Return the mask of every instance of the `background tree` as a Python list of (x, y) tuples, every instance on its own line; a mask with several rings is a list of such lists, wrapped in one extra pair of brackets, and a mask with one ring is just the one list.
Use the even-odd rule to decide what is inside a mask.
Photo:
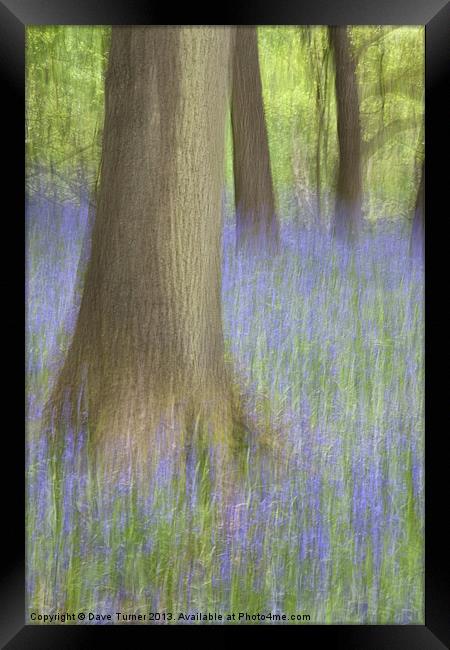
[(419, 254), (424, 252), (425, 222), (425, 164), (423, 159), (420, 170), (419, 178), (419, 182), (412, 223), (411, 240), (411, 250), (419, 253)]
[[(28, 196), (82, 205), (96, 180), (100, 156), (104, 105), (104, 72), (110, 45), (110, 27), (86, 26), (32, 26), (27, 29), (26, 138)], [(334, 59), (330, 55), (328, 69), (320, 68), (323, 87), (317, 88), (315, 58), (320, 64), (329, 50), (328, 28), (317, 26), (302, 28), (311, 35), (302, 42), (297, 27), (258, 27), (258, 56), (274, 193), (278, 217), (311, 226), (315, 223), (318, 200), (317, 179), (320, 174), (320, 209), (324, 224), (334, 220), (336, 178), (335, 171), (338, 165), (337, 108), (334, 98)], [(414, 210), (418, 179), (415, 162), (416, 144), (423, 119), (424, 27), (350, 26), (348, 32), (357, 62), (356, 73), (360, 95), (360, 115), (362, 140), (363, 214), (368, 223), (401, 218), (409, 221)], [(226, 198), (226, 220), (235, 225), (232, 127), (231, 119), (227, 125), (225, 194)], [(325, 112), (321, 129), (321, 151), (317, 152), (320, 115), (318, 93)]]
[[(330, 90), (330, 54), (329, 39), (327, 35), (327, 28), (317, 28), (313, 29), (309, 26), (304, 26), (299, 29), (300, 45), (304, 50), (310, 61), (311, 70), (307, 78), (309, 82), (308, 90), (314, 105), (314, 109), (316, 120), (315, 129), (316, 139), (314, 157), (309, 163), (312, 174), (315, 178), (315, 202), (314, 217), (317, 226), (322, 225), (326, 196), (322, 197), (327, 184), (327, 160), (329, 156), (330, 104), (331, 95)], [(298, 127), (297, 139), (301, 131), (301, 124)]]
[(256, 27), (238, 27), (236, 30), (233, 63), (233, 75), (231, 112), (233, 143), (233, 163), (236, 215), (236, 238), (238, 247), (250, 245), (274, 250), (278, 247), (279, 231), (278, 219), (276, 213), (267, 130), (266, 126), (258, 52), (258, 37)]
[(89, 426), (98, 441), (117, 446), (119, 436), (125, 441), (147, 436), (160, 420), (174, 416), (188, 429), (194, 417), (203, 417), (229, 432), (231, 418), (231, 393), (229, 375), (225, 365), (221, 312), (221, 193), (223, 184), (224, 130), (229, 85), (231, 28), (203, 28), (113, 27), (107, 80), (101, 170), (91, 254), (87, 269), (81, 305), (73, 339), (54, 394), (53, 405), (60, 416), (67, 402), (73, 420), (77, 421), (80, 387), (84, 390)]
[(354, 237), (361, 226), (362, 214), (361, 142), (361, 135), (358, 88), (354, 61), (351, 50), (347, 27), (343, 26), (329, 26), (330, 43), (333, 51), (335, 64), (335, 82), (337, 113), (337, 125), (339, 156), (334, 223), (334, 233), (341, 237)]
[(360, 89), (360, 113), (363, 136), (362, 156), (364, 189), (364, 213), (370, 221), (392, 218), (409, 220), (414, 209), (420, 177), (419, 170), (421, 158), (417, 158), (416, 145), (423, 129), (424, 109), (423, 95), (424, 85), (424, 47), (423, 30), (395, 27), (352, 27), (352, 43), (358, 55), (357, 75)]

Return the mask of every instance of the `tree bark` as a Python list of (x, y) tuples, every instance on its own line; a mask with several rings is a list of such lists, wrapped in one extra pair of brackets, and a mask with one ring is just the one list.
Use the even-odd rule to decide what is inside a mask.
[(238, 248), (247, 247), (276, 249), (279, 241), (279, 227), (276, 212), (267, 133), (264, 111), (261, 79), (258, 56), (257, 27), (239, 27), (236, 29), (233, 68), (232, 99), (231, 111), (233, 142), (233, 160), (236, 214), (236, 242)]
[(358, 91), (355, 64), (351, 54), (348, 34), (346, 26), (329, 26), (330, 42), (334, 53), (335, 63), (335, 87), (337, 107), (337, 126), (339, 150), (339, 165), (336, 192), (334, 231), (336, 235), (345, 239), (354, 237), (360, 228), (362, 219), (362, 197), (361, 162), (361, 136)]
[(71, 421), (79, 419), (78, 404), (81, 387), (84, 392), (89, 428), (96, 439), (114, 445), (119, 438), (130, 441), (148, 436), (163, 420), (174, 417), (182, 426), (197, 416), (203, 416), (227, 429), (231, 416), (230, 384), (225, 364), (221, 311), (221, 197), (223, 185), (225, 122), (231, 67), (231, 29), (226, 27), (120, 27), (113, 27), (109, 67), (106, 79), (105, 117), (101, 170), (91, 251), (79, 315), (72, 343), (55, 390), (53, 404), (58, 415), (68, 406)]

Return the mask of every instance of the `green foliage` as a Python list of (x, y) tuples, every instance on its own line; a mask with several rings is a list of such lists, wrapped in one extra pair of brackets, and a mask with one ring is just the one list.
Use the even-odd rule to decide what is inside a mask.
[(424, 29), (420, 27), (354, 27), (352, 31), (355, 50), (359, 54), (357, 71), (360, 83), (361, 110), (361, 120), (363, 128), (363, 138), (366, 143), (376, 139), (376, 148), (365, 157), (365, 182), (368, 189), (366, 210), (373, 219), (382, 211), (386, 214), (409, 216), (414, 206), (418, 184), (416, 169), (424, 157)]
[[(26, 128), (27, 179), (29, 189), (48, 195), (55, 192), (58, 200), (76, 200), (82, 191), (92, 188), (97, 176), (101, 150), (104, 102), (104, 77), (108, 55), (110, 26), (33, 26), (27, 28), (26, 96), (27, 100)], [(285, 217), (296, 216), (305, 222), (317, 219), (329, 220), (333, 206), (333, 192), (338, 154), (337, 145), (333, 61), (329, 51), (327, 27), (259, 27), (259, 54), (273, 175), (280, 213)], [(417, 168), (423, 156), (424, 31), (422, 27), (357, 26), (349, 28), (360, 86), (362, 132), (364, 143), (370, 143), (370, 154), (364, 155), (365, 211), (367, 218), (410, 216), (417, 189)], [(231, 128), (227, 128), (226, 182), (229, 197), (233, 189)]]
[(58, 200), (77, 200), (83, 190), (95, 183), (100, 158), (104, 103), (104, 74), (106, 66), (110, 31), (109, 27), (51, 26), (31, 26), (26, 29), (26, 142), (27, 182), (29, 191), (36, 191), (47, 195), (56, 190)]

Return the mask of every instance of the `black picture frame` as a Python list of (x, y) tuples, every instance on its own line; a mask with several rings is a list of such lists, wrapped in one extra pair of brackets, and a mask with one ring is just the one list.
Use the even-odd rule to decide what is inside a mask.
[[(2, 262), (12, 253), (1, 276), (4, 301), (2, 324), (5, 328), (3, 352), (7, 354), (5, 411), (9, 412), (11, 424), (3, 432), (3, 466), (7, 479), (3, 494), (3, 538), (4, 546), (1, 591), (0, 625), (2, 646), (9, 649), (91, 648), (113, 634), (114, 642), (133, 647), (132, 635), (145, 633), (148, 643), (157, 628), (145, 626), (60, 626), (25, 625), (24, 454), (22, 391), (25, 387), (22, 369), (24, 308), (24, 227), (23, 222), (25, 183), (24, 146), (24, 26), (35, 24), (321, 24), (378, 24), (425, 25), (426, 43), (426, 438), (426, 538), (425, 625), (310, 625), (290, 627), (300, 643), (308, 647), (324, 644), (347, 650), (374, 649), (436, 650), (450, 646), (449, 588), (444, 569), (448, 555), (445, 492), (448, 462), (444, 447), (447, 432), (442, 427), (448, 385), (438, 369), (445, 370), (445, 322), (439, 311), (439, 286), (444, 276), (444, 243), (449, 240), (442, 235), (442, 221), (447, 219), (444, 196), (448, 164), (441, 164), (449, 150), (444, 127), (448, 118), (448, 45), (450, 41), (450, 5), (443, 0), (330, 0), (316, 0), (306, 3), (296, 0), (285, 0), (242, 3), (238, 10), (229, 3), (223, 7), (203, 7), (200, 13), (190, 3), (186, 11), (170, 12), (168, 6), (161, 8), (156, 3), (119, 0), (1, 0), (0, 5), (0, 60), (4, 137), (8, 134), (10, 144), (3, 147), (4, 187), (10, 199), (8, 211), (4, 213), (4, 238)], [(159, 629), (172, 638), (173, 625)], [(227, 635), (232, 626), (222, 626), (221, 634)], [(188, 635), (194, 626), (182, 626)]]

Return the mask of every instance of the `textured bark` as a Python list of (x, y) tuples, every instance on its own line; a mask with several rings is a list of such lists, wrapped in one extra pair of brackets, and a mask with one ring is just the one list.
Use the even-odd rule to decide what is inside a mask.
[(89, 427), (96, 440), (115, 442), (120, 438), (133, 441), (148, 435), (161, 420), (174, 417), (187, 426), (194, 417), (204, 416), (222, 424), (225, 431), (231, 418), (230, 385), (225, 363), (221, 311), (221, 200), (224, 159), (224, 131), (231, 66), (231, 28), (173, 27), (113, 27), (109, 67), (106, 79), (105, 120), (101, 170), (91, 250), (80, 311), (71, 347), (57, 384), (53, 402), (56, 413), (63, 413), (63, 403), (68, 404), (71, 421), (77, 418), (77, 403), (83, 385)]
[(334, 53), (335, 65), (335, 85), (337, 108), (337, 125), (339, 149), (339, 165), (336, 192), (336, 197), (334, 231), (336, 235), (345, 239), (355, 237), (360, 227), (362, 218), (361, 135), (359, 108), (359, 100), (355, 64), (351, 54), (348, 34), (346, 26), (329, 26), (330, 42)]
[(264, 111), (261, 80), (258, 55), (257, 32), (256, 27), (238, 27), (236, 30), (233, 69), (232, 98), (231, 114), (233, 139), (233, 160), (236, 214), (236, 240), (238, 248), (249, 246), (276, 249), (278, 245), (279, 227), (276, 212), (267, 133)]
[(412, 252), (420, 253), (424, 253), (425, 225), (425, 164), (423, 160), (421, 168), (419, 185), (415, 205), (411, 236), (411, 248)]

